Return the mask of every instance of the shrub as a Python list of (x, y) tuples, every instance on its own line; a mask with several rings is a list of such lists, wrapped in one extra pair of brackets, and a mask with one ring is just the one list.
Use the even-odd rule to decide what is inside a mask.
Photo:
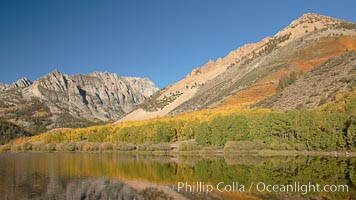
[(35, 151), (47, 151), (46, 146), (47, 145), (43, 142), (34, 142), (36, 143), (32, 143), (32, 150)]
[(295, 149), (294, 146), (287, 143), (280, 143), (280, 150), (294, 150)]
[(146, 142), (142, 144), (138, 144), (137, 146), (137, 150), (142, 151), (149, 151), (153, 150), (152, 145), (154, 143), (150, 142)]
[(65, 149), (66, 143), (59, 143), (55, 144), (56, 146), (56, 151), (65, 151)]
[(253, 140), (252, 142), (253, 148), (257, 150), (261, 150), (265, 148), (265, 143), (264, 145), (263, 141), (259, 140)]
[(76, 143), (74, 142), (70, 142), (66, 143), (67, 142), (63, 143), (60, 143), (56, 144), (56, 151), (75, 151), (77, 150)]
[(295, 150), (302, 151), (306, 150), (307, 148), (304, 144), (296, 143), (298, 144), (294, 144)]
[(22, 151), (21, 150), (21, 144), (16, 144), (11, 146), (11, 151), (16, 152)]
[(113, 144), (109, 142), (103, 142), (105, 143), (100, 143), (99, 148), (100, 151), (109, 151), (113, 150)]
[(5, 145), (1, 145), (0, 148), (0, 152), (6, 152), (11, 150), (11, 145), (9, 144), (3, 144)]
[(54, 143), (49, 143), (45, 145), (46, 151), (56, 151), (56, 144)]
[(119, 143), (115, 143), (113, 146), (113, 150), (124, 151), (131, 151), (135, 149), (135, 145), (134, 145), (131, 143), (121, 142), (117, 142)]
[(156, 144), (152, 145), (153, 152), (154, 151), (167, 151), (171, 150), (171, 145), (168, 143), (158, 143), (160, 144)]
[(195, 140), (189, 140), (187, 141), (182, 141), (179, 145), (178, 150), (181, 151), (193, 151), (198, 149), (198, 147)]
[(26, 142), (22, 144), (20, 144), (20, 151), (22, 151), (23, 152), (32, 150), (32, 144), (27, 142)]
[[(296, 150), (296, 145), (293, 145), (289, 143), (282, 142), (275, 140), (270, 144), (270, 148), (273, 150)], [(298, 148), (302, 148), (302, 145), (298, 145)]]
[(239, 141), (228, 141), (224, 146), (224, 152), (230, 152), (239, 151), (240, 149), (241, 142)]
[(87, 142), (85, 141), (78, 141), (80, 142), (76, 142), (76, 149), (79, 151), (84, 151), (83, 148), (86, 143), (87, 145)]
[(277, 89), (276, 87), (277, 92), (281, 92), (283, 89), (292, 84), (295, 82), (300, 74), (299, 74), (296, 72), (291, 72), (289, 76), (285, 76), (280, 78), (278, 84)]
[(74, 142), (71, 142), (67, 143), (67, 144), (65, 148), (66, 151), (76, 151), (77, 149), (76, 143)]
[(83, 151), (98, 151), (99, 149), (99, 144), (97, 143), (91, 142), (86, 143), (83, 147)]
[(326, 104), (328, 99), (326, 98), (328, 97), (322, 97), (319, 102), (318, 105), (319, 106)]
[(145, 198), (143, 199), (164, 199), (169, 200), (174, 199), (170, 197), (165, 193), (161, 190), (156, 189), (158, 188), (149, 187), (147, 188), (146, 188), (139, 193)]

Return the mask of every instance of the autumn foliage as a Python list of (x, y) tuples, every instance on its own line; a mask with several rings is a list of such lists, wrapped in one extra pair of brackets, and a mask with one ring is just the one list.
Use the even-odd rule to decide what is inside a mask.
[[(228, 142), (229, 148), (252, 150), (257, 146), (264, 149), (281, 150), (347, 150), (356, 151), (356, 122), (355, 118), (356, 96), (356, 92), (343, 92), (336, 96), (336, 102), (314, 110), (304, 110), (284, 112), (276, 112), (265, 109), (250, 109), (208, 110), (188, 113), (173, 117), (167, 117), (151, 120), (131, 122), (113, 125), (96, 126), (87, 128), (73, 129), (68, 129), (53, 131), (30, 138), (29, 142), (59, 143), (64, 142), (78, 142), (82, 141), (96, 143), (110, 142), (115, 143), (119, 142), (136, 144), (144, 144), (148, 142), (152, 142), (152, 144), (169, 143), (194, 139), (199, 146), (204, 147), (224, 147)], [(235, 143), (229, 143), (229, 141), (235, 141)], [(239, 147), (230, 146), (233, 144)]]

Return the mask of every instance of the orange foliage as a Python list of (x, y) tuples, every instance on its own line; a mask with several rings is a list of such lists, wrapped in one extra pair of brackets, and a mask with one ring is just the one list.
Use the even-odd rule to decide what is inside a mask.
[(341, 51), (340, 53), (336, 53), (332, 55), (325, 56), (320, 58), (313, 59), (305, 61), (297, 61), (293, 63), (296, 64), (297, 68), (297, 71), (301, 71), (305, 72), (309, 71), (314, 67), (323, 63), (329, 59), (330, 59), (337, 56), (341, 55)]
[(340, 42), (344, 48), (345, 47), (349, 49), (347, 50), (356, 50), (356, 37), (342, 37), (340, 40)]
[(21, 138), (14, 139), (12, 142), (13, 145), (23, 144), (23, 143), (27, 142), (28, 138), (24, 137), (19, 137)]
[(253, 104), (258, 102), (259, 101), (275, 94), (276, 86), (272, 84), (266, 84), (262, 85), (257, 85), (250, 88), (246, 90), (240, 92), (236, 94), (224, 101), (223, 106), (232, 106), (242, 104)]
[(25, 104), (18, 104), (20, 105), (6, 107), (0, 108), (0, 113), (2, 113), (11, 112), (19, 109), (23, 109), (29, 107), (29, 105)]
[[(347, 36), (349, 37), (342, 37), (339, 39), (329, 37), (323, 38), (317, 43), (308, 48), (303, 50), (295, 55), (297, 57), (302, 57), (302, 59), (298, 59), (291, 62), (297, 66), (297, 71), (302, 71), (306, 72), (311, 70), (314, 67), (321, 64), (331, 58), (342, 55), (346, 50), (346, 49), (351, 50), (356, 50), (356, 37)], [(316, 56), (315, 58), (315, 54), (317, 54)]]
[(276, 92), (276, 86), (272, 84), (277, 84), (280, 78), (285, 76), (289, 76), (290, 73), (294, 71), (296, 72), (301, 71), (306, 72), (330, 59), (343, 54), (347, 50), (356, 50), (356, 36), (345, 36), (338, 39), (334, 37), (328, 37), (320, 39), (321, 40), (309, 47), (286, 57), (290, 60), (291, 66), (289, 69), (283, 69), (271, 74), (255, 83), (252, 87), (240, 92), (225, 100), (221, 106), (226, 107), (248, 105), (253, 104), (275, 94)]
[(265, 78), (255, 83), (254, 85), (258, 85), (267, 84), (276, 83), (276, 85), (281, 77), (289, 76), (289, 74), (293, 71), (289, 70), (281, 70), (279, 71), (278, 71), (269, 75)]
[(36, 112), (36, 113), (31, 116), (33, 117), (45, 117), (50, 116), (50, 113), (43, 111), (38, 111), (40, 112)]

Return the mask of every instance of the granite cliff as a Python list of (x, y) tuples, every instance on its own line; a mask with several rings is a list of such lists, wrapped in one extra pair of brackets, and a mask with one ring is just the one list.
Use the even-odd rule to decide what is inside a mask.
[(62, 127), (85, 126), (88, 124), (105, 122), (119, 119), (157, 91), (158, 89), (152, 81), (147, 78), (125, 77), (118, 77), (115, 73), (99, 72), (95, 72), (84, 75), (74, 75), (70, 76), (62, 73), (56, 70), (44, 76), (33, 82), (26, 78), (22, 78), (10, 85), (0, 84), (0, 115), (6, 120), (25, 127), (40, 129), (33, 132), (40, 132), (43, 130)]

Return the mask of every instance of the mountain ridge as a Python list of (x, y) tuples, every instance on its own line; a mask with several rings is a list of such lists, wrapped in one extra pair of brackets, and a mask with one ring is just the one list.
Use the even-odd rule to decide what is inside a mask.
[[(97, 72), (86, 75), (68, 76), (55, 71), (23, 89), (11, 89), (11, 100), (22, 100), (15, 95), (21, 95), (32, 101), (18, 102), (17, 107), (26, 107), (26, 103), (32, 102), (32, 107), (38, 108), (26, 112), (41, 117), (35, 119), (53, 119), (54, 114), (59, 116), (58, 120), (63, 122), (69, 116), (61, 117), (57, 114), (58, 107), (67, 109), (65, 113), (80, 113), (85, 110), (93, 116), (104, 113), (100, 105), (108, 105), (109, 112), (122, 114), (116, 122), (100, 126), (81, 128), (53, 129), (45, 133), (21, 140), (14, 141), (14, 145), (4, 145), (0, 151), (19, 151), (36, 149), (63, 151), (63, 149), (71, 151), (134, 150), (161, 150), (168, 151), (178, 147), (179, 150), (205, 150), (224, 148), (224, 152), (275, 150), (288, 150), (304, 152), (309, 151), (355, 151), (355, 137), (356, 57), (356, 23), (314, 14), (305, 14), (272, 37), (268, 37), (258, 43), (245, 45), (214, 61), (209, 61), (204, 65), (195, 69), (182, 80), (158, 91), (152, 89), (150, 97), (145, 98), (135, 109), (126, 113), (122, 103), (117, 111), (110, 107), (115, 100), (108, 91), (115, 91), (120, 88), (126, 88), (120, 102), (129, 97), (131, 102), (136, 103), (140, 98), (131, 94), (134, 90), (143, 95), (146, 87), (145, 80), (141, 85), (135, 83), (135, 78), (120, 78), (116, 75)], [(51, 108), (44, 108), (46, 101), (53, 103)]]
[[(356, 49), (356, 23), (312, 13), (302, 15), (272, 37), (266, 37), (259, 42), (246, 44), (228, 53), (225, 57), (214, 60), (210, 60), (205, 64), (194, 69), (183, 79), (160, 90), (148, 78), (126, 77), (120, 77), (116, 74), (105, 72), (93, 72), (86, 74), (67, 75), (55, 70), (41, 77), (33, 82), (26, 78), (22, 78), (10, 85), (0, 84), (0, 115), (10, 122), (26, 127), (38, 127), (33, 132), (37, 133), (56, 128), (69, 127), (81, 127), (103, 122), (108, 123), (112, 122), (119, 123), (129, 121), (144, 120), (167, 116), (172, 116), (182, 113), (207, 109), (238, 107), (250, 108), (259, 105), (265, 105), (269, 108), (279, 110), (276, 106), (264, 101), (272, 98), (273, 102), (278, 102), (279, 98), (283, 98), (283, 94), (288, 94), (291, 87), (283, 87), (283, 90), (279, 91), (279, 85), (283, 78), (291, 77), (293, 73), (301, 74), (295, 78), (301, 78), (297, 83), (305, 80), (304, 75), (331, 59), (342, 58), (349, 51), (352, 58)], [(313, 102), (312, 106), (319, 106), (320, 102), (329, 102), (338, 91), (334, 91), (326, 100)], [(332, 66), (346, 69), (351, 73), (355, 73), (349, 66), (354, 62), (350, 60), (348, 64)], [(345, 84), (339, 84), (337, 88), (341, 89), (347, 87), (352, 83), (353, 78), (346, 77), (352, 81)], [(345, 77), (334, 77), (324, 74), (332, 82), (341, 80)], [(303, 99), (303, 104), (311, 100), (307, 97)], [(288, 109), (296, 109), (296, 105)]]
[[(241, 97), (235, 97), (242, 92), (249, 92), (249, 88), (254, 88), (255, 93), (266, 93), (257, 98), (262, 100), (275, 94), (279, 78), (286, 76), (293, 71), (308, 71), (318, 64), (336, 56), (340, 56), (347, 49), (352, 50), (356, 49), (355, 41), (356, 37), (354, 23), (339, 19), (307, 12), (271, 37), (266, 37), (259, 42), (245, 45), (227, 54), (224, 58), (220, 58), (215, 61), (211, 60), (204, 65), (194, 69), (183, 79), (165, 88), (142, 104), (139, 108), (117, 121), (117, 123), (128, 121), (143, 120), (170, 115), (174, 115), (185, 112), (222, 106), (227, 101), (233, 102), (237, 98), (241, 100)], [(324, 50), (322, 45), (331, 47), (331, 45), (338, 45), (337, 50)], [(315, 56), (310, 52), (306, 52), (307, 49), (312, 49), (320, 54)], [(298, 52), (305, 53), (305, 57), (299, 55), (300, 59), (292, 58), (298, 56)], [(333, 38), (336, 42), (330, 40), (326, 38)], [(246, 104), (242, 101), (241, 105)], [(313, 49), (314, 45), (318, 47)]]
[[(117, 119), (132, 109), (158, 90), (152, 81), (147, 78), (129, 77), (119, 77), (116, 73), (100, 72), (94, 72), (87, 74), (68, 75), (55, 70), (37, 79), (33, 82), (26, 78), (20, 79), (9, 86), (5, 86), (0, 94), (0, 102), (1, 104), (0, 115), (11, 122), (27, 127), (34, 126), (33, 119), (41, 118), (43, 129), (48, 129), (71, 126), (72, 121), (77, 121), (82, 127), (91, 122), (105, 122)], [(16, 119), (12, 116), (14, 112), (18, 112)], [(29, 115), (32, 117), (27, 117), (21, 116), (21, 113)], [(61, 125), (61, 121), (68, 121), (63, 126)], [(79, 123), (83, 119), (83, 123)]]

